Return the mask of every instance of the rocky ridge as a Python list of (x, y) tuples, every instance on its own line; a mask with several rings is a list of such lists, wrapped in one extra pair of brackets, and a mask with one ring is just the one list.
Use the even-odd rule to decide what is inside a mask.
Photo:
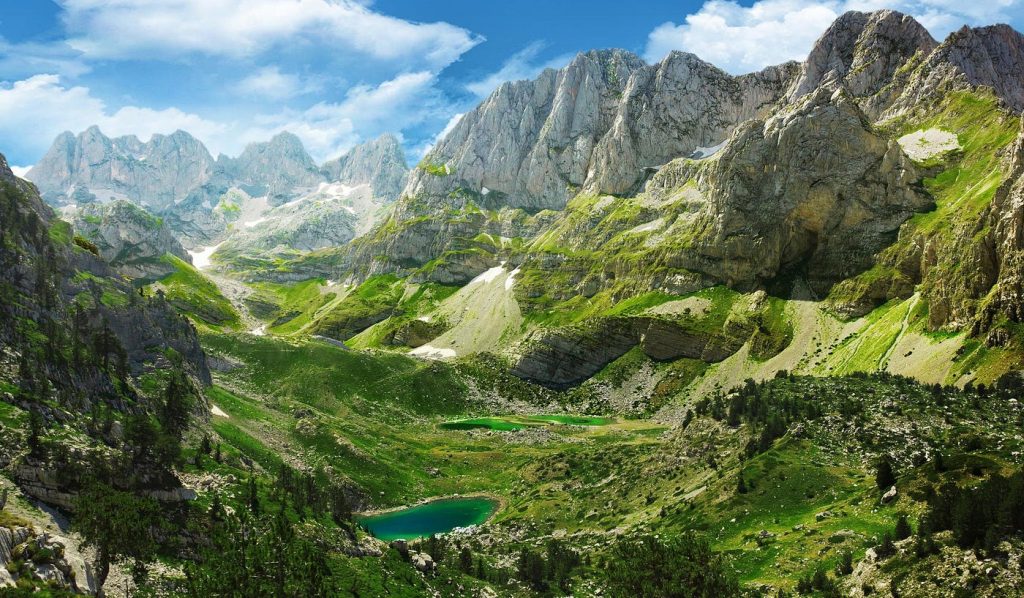
[(71, 223), (77, 233), (95, 245), (104, 260), (123, 274), (131, 278), (147, 280), (159, 279), (173, 272), (174, 268), (162, 259), (167, 253), (188, 262), (192, 261), (187, 252), (169, 230), (163, 220), (155, 217), (136, 205), (125, 200), (117, 200), (109, 203), (92, 203), (65, 210), (63, 214)]

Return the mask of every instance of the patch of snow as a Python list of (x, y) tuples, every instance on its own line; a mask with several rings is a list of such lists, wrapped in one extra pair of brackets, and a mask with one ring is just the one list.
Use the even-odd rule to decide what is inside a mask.
[(486, 187), (482, 187), (481, 191), (481, 195), (485, 196), (489, 194), (490, 192), (490, 190)]
[(430, 360), (440, 360), (454, 358), (458, 355), (455, 350), (446, 348), (436, 348), (429, 345), (424, 345), (411, 351), (410, 354), (419, 357)]
[(211, 265), (211, 255), (224, 243), (222, 242), (213, 246), (204, 248), (199, 251), (190, 251), (188, 252), (192, 259), (193, 266), (201, 270), (207, 268)]
[(957, 135), (951, 132), (936, 128), (912, 132), (896, 140), (908, 156), (914, 160), (921, 161), (960, 148)]
[(511, 290), (514, 286), (515, 282), (515, 277), (520, 273), (520, 267), (516, 267), (508, 276), (505, 281), (505, 290), (507, 291)]
[(692, 159), (704, 159), (712, 156), (718, 153), (726, 144), (728, 140), (725, 140), (715, 146), (705, 147), (697, 147), (693, 154), (691, 156)]
[(417, 318), (417, 320), (428, 323), (431, 322), (431, 318), (428, 314), (427, 316), (421, 316)]
[(265, 336), (267, 327), (266, 325), (262, 325), (258, 327), (251, 330), (250, 334), (254, 336)]
[(500, 275), (505, 272), (504, 266), (497, 266), (482, 273), (469, 282), (467, 286), (479, 283), (488, 283), (493, 281)]
[(260, 224), (266, 221), (267, 217), (263, 216), (258, 218), (251, 221), (243, 222), (242, 225), (247, 228), (251, 228)]
[(215, 416), (227, 418), (230, 418), (230, 416), (216, 405), (211, 404), (211, 413)]
[(336, 281), (328, 279), (325, 283), (327, 287), (333, 286), (338, 283)]

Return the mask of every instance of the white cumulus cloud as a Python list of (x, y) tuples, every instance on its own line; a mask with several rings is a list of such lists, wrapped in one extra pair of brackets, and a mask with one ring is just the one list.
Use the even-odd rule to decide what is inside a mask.
[(983, 25), (1004, 21), (1024, 7), (1024, 0), (986, 0), (982, 2), (965, 2), (954, 0), (759, 0), (747, 7), (733, 0), (708, 0), (698, 11), (687, 16), (681, 24), (667, 22), (658, 26), (649, 34), (644, 57), (651, 62), (659, 61), (671, 50), (688, 51), (732, 73), (745, 73), (790, 60), (804, 60), (815, 41), (836, 18), (848, 10), (874, 10), (889, 8), (902, 11), (915, 17), (940, 40), (953, 30), (964, 24)]
[(178, 129), (186, 130), (198, 137), (215, 137), (224, 133), (224, 126), (174, 108), (159, 110), (135, 106), (126, 106), (111, 111), (103, 101), (93, 96), (88, 88), (80, 86), (65, 87), (59, 75), (41, 74), (17, 82), (0, 84), (0, 139), (41, 156), (56, 135), (66, 130), (79, 131), (97, 124), (106, 134), (115, 136), (133, 134), (146, 138), (155, 133), (169, 134)]
[(62, 18), (69, 35), (68, 44), (90, 58), (134, 59), (143, 56), (178, 56), (194, 53), (238, 58), (257, 55), (273, 49), (307, 44), (325, 50), (355, 51), (374, 58), (440, 68), (449, 64), (483, 39), (466, 30), (447, 23), (416, 23), (375, 12), (362, 3), (347, 0), (57, 0), (63, 9)]
[(252, 95), (273, 100), (282, 100), (318, 91), (322, 88), (318, 81), (308, 79), (295, 74), (282, 72), (278, 66), (268, 66), (260, 69), (241, 80), (238, 85), (238, 91), (244, 94)]
[(27, 173), (33, 167), (29, 166), (24, 166), (8, 165), (13, 173), (20, 178), (24, 178)]

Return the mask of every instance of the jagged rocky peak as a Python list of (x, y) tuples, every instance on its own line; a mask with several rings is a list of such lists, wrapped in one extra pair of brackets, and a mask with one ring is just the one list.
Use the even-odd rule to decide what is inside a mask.
[(627, 194), (636, 190), (646, 173), (678, 157), (691, 155), (699, 148), (710, 148), (721, 144), (738, 123), (763, 115), (779, 98), (795, 74), (797, 65), (791, 63), (741, 77), (734, 77), (690, 53), (672, 52), (658, 64), (640, 68), (632, 74), (626, 86), (611, 129), (599, 140), (592, 157), (584, 190), (596, 193)]
[(990, 87), (1007, 107), (1016, 112), (1024, 112), (1024, 35), (1005, 24), (979, 28), (964, 27), (950, 35), (928, 60), (922, 72), (927, 74), (918, 80), (918, 85), (910, 97), (922, 97), (921, 90), (927, 91), (933, 88), (941, 88), (941, 78), (946, 77), (972, 85)]
[(329, 181), (352, 185), (369, 184), (375, 195), (387, 201), (393, 201), (398, 198), (406, 182), (409, 171), (404, 152), (398, 139), (393, 134), (387, 133), (375, 139), (356, 146), (338, 158), (323, 164), (322, 171)]
[(132, 278), (154, 280), (176, 271), (173, 265), (163, 258), (169, 254), (190, 263), (188, 253), (167, 227), (163, 219), (154, 216), (129, 201), (117, 200), (109, 203), (93, 203), (65, 209), (64, 216), (70, 220), (77, 233), (94, 244), (99, 251), (101, 257), (123, 274)]
[(314, 187), (325, 179), (297, 136), (288, 132), (280, 132), (267, 142), (250, 143), (237, 158), (218, 160), (219, 164), (232, 176), (245, 184), (257, 187), (253, 194), (258, 195), (264, 194), (277, 198), (294, 196), (297, 189)]
[(46, 200), (58, 205), (115, 199), (126, 199), (159, 211), (181, 200), (197, 185), (209, 179), (213, 172), (214, 162), (203, 144), (184, 131), (178, 131), (169, 136), (155, 135), (146, 143), (141, 142), (134, 135), (110, 139), (95, 125), (75, 136), (68, 131), (59, 135), (44, 157), (25, 176), (35, 183)]
[(794, 101), (812, 92), (823, 84), (843, 82), (855, 97), (871, 96), (883, 89), (892, 79), (894, 74), (917, 56), (925, 57), (939, 45), (925, 28), (912, 17), (892, 10), (883, 10), (870, 13), (850, 11), (838, 18), (818, 40), (803, 65), (801, 74), (790, 93), (790, 100)]
[(5, 156), (0, 153), (0, 180), (12, 184), (16, 183), (18, 179), (10, 168)]
[(672, 53), (657, 65), (648, 65), (633, 54), (619, 49), (580, 53), (564, 69), (544, 71), (536, 80), (505, 83), (468, 115), (431, 151), (410, 178), (405, 195), (447, 197), (454, 191), (476, 198), (484, 204), (532, 209), (560, 209), (580, 190), (621, 194), (636, 188), (650, 170), (676, 157), (692, 154), (697, 148), (718, 145), (739, 122), (762, 114), (762, 110), (780, 98), (796, 74), (795, 64), (776, 67), (755, 75), (735, 78), (690, 54)]
[(474, 110), (466, 114), (454, 128), (425, 158), (420, 168), (412, 173), (405, 194), (409, 196), (424, 194), (446, 197), (453, 189), (462, 188), (478, 194), (486, 202), (493, 202), (496, 197), (509, 206), (533, 209), (560, 208), (573, 193), (572, 186), (581, 186), (586, 180), (590, 157), (598, 140), (612, 124), (623, 89), (633, 72), (645, 65), (635, 54), (619, 50), (580, 53), (563, 70), (545, 70), (535, 81), (505, 82)]

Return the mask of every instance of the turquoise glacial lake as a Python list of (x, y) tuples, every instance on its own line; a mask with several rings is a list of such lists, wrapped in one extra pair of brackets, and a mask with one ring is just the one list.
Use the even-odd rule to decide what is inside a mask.
[(377, 538), (387, 541), (402, 539), (411, 540), (448, 532), (456, 528), (482, 524), (497, 510), (499, 503), (494, 499), (483, 497), (441, 499), (402, 509), (374, 515), (356, 517), (356, 521), (365, 527)]

